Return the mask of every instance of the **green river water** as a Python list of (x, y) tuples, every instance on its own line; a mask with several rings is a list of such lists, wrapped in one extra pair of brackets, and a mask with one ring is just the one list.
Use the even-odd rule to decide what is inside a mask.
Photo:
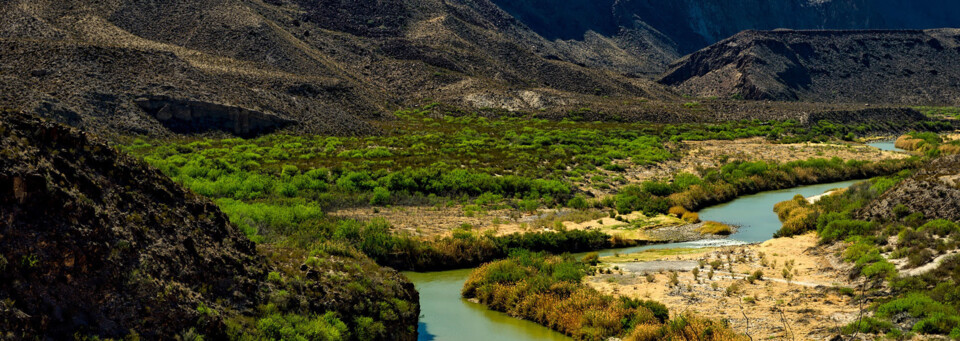
[[(534, 323), (510, 317), (505, 314), (488, 310), (484, 306), (464, 300), (459, 296), (462, 286), (472, 269), (424, 273), (405, 272), (415, 284), (420, 294), (421, 316), (419, 324), (419, 340), (437, 340), (476, 341), (499, 340), (509, 341), (522, 340), (570, 340), (566, 336)], [(738, 231), (725, 240), (702, 241), (653, 245), (623, 249), (600, 251), (601, 255), (609, 255), (615, 252), (626, 253), (658, 248), (703, 247), (763, 242), (770, 238), (782, 226), (772, 208), (776, 203), (788, 200), (799, 193), (807, 197), (821, 194), (835, 188), (846, 188), (858, 181), (846, 181), (767, 192), (741, 197), (731, 202), (707, 208), (699, 212), (701, 219), (722, 222), (739, 226)]]

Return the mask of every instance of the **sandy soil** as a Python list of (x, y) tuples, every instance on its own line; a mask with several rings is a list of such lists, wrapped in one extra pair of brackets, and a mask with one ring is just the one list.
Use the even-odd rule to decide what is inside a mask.
[[(334, 216), (364, 220), (375, 218), (385, 218), (399, 230), (426, 237), (448, 234), (454, 229), (466, 224), (481, 230), (494, 230), (499, 234), (542, 230), (555, 227), (555, 220), (568, 220), (562, 224), (569, 229), (600, 229), (622, 235), (626, 238), (651, 240), (664, 238), (660, 236), (649, 236), (644, 232), (660, 227), (682, 225), (682, 222), (661, 217), (646, 218), (639, 214), (625, 215), (627, 220), (646, 219), (652, 221), (641, 229), (624, 229), (625, 222), (609, 218), (585, 217), (565, 211), (541, 210), (535, 214), (526, 214), (513, 210), (504, 209), (484, 210), (480, 212), (465, 210), (465, 206), (457, 205), (452, 207), (412, 206), (385, 208), (355, 208), (329, 212)], [(609, 177), (624, 176), (625, 182), (611, 183), (612, 188), (608, 190), (595, 189), (592, 184), (576, 184), (582, 190), (599, 198), (611, 195), (616, 187), (658, 178), (667, 178), (679, 172), (696, 173), (698, 168), (716, 167), (732, 160), (756, 161), (761, 160), (784, 162), (820, 157), (825, 158), (839, 157), (845, 160), (875, 160), (906, 158), (907, 154), (882, 151), (865, 145), (853, 144), (772, 144), (761, 137), (731, 141), (685, 141), (681, 149), (686, 153), (683, 158), (643, 167), (624, 163), (630, 168), (624, 173), (608, 172)], [(596, 216), (603, 216), (604, 212), (592, 212)], [(557, 215), (557, 219), (550, 218), (551, 213)]]
[[(817, 340), (828, 339), (837, 334), (838, 328), (855, 320), (859, 314), (858, 302), (848, 296), (840, 295), (836, 287), (856, 287), (842, 272), (843, 265), (832, 255), (835, 251), (816, 246), (816, 235), (809, 234), (799, 237), (774, 239), (758, 245), (753, 245), (680, 251), (652, 251), (645, 254), (625, 255), (602, 259), (608, 268), (615, 269), (612, 274), (603, 274), (590, 277), (587, 282), (602, 292), (659, 301), (670, 307), (672, 315), (692, 311), (710, 318), (727, 319), (736, 330), (748, 333), (755, 339), (781, 338), (801, 340)], [(758, 270), (764, 273), (763, 279), (749, 283), (746, 273), (752, 273)], [(714, 271), (713, 278), (707, 279), (712, 266), (708, 263), (722, 259), (721, 270)], [(791, 260), (792, 277), (788, 282), (781, 273)], [(658, 258), (654, 263), (632, 261), (632, 259), (648, 260)], [(728, 268), (730, 256), (734, 259), (732, 273)], [(673, 272), (677, 277), (677, 285), (670, 284)], [(693, 268), (699, 269), (698, 279), (694, 279)]]

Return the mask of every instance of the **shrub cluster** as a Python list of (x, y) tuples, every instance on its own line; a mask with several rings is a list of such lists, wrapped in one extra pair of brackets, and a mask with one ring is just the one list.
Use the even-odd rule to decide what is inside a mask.
[(582, 283), (583, 277), (597, 271), (589, 264), (569, 256), (555, 256), (526, 252), (516, 252), (507, 259), (486, 264), (475, 270), (464, 284), (462, 295), (466, 298), (474, 298), (491, 309), (503, 312), (538, 323), (580, 340), (606, 340), (610, 338), (622, 338), (628, 340), (744, 340), (743, 336), (736, 335), (726, 324), (701, 319), (686, 313), (670, 321), (668, 309), (660, 303), (623, 297), (618, 298), (602, 294)]

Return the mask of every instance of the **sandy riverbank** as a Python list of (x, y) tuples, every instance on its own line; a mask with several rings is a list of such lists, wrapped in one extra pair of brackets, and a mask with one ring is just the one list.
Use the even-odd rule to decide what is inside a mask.
[[(850, 282), (844, 273), (844, 265), (834, 255), (837, 250), (818, 246), (815, 234), (774, 239), (761, 244), (703, 249), (661, 250), (602, 259), (607, 267), (614, 270), (612, 274), (603, 274), (590, 277), (587, 281), (591, 286), (605, 293), (656, 300), (669, 306), (673, 315), (692, 310), (708, 318), (727, 319), (737, 331), (749, 333), (754, 339), (783, 338), (801, 340), (814, 340), (827, 339), (837, 334), (838, 328), (856, 319), (859, 311), (858, 302), (852, 298), (852, 289), (856, 285)], [(763, 273), (762, 279), (749, 280), (750, 275), (759, 270)], [(709, 278), (714, 265), (719, 266)]]

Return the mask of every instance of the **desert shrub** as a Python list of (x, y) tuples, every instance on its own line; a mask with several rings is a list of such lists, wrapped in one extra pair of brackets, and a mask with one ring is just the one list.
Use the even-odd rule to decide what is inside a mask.
[(896, 267), (893, 264), (885, 260), (876, 262), (865, 267), (861, 272), (862, 275), (869, 278), (878, 279), (889, 279), (897, 275)]
[(877, 224), (871, 222), (856, 220), (842, 219), (844, 220), (835, 220), (828, 223), (823, 229), (818, 231), (822, 240), (827, 241), (831, 241), (843, 239), (849, 236), (858, 236), (863, 235), (875, 229)]
[(687, 212), (682, 215), (682, 220), (686, 221), (685, 222), (693, 224), (694, 223), (699, 223), (700, 221), (699, 214), (694, 212)]
[(568, 207), (580, 210), (583, 210), (588, 208), (588, 204), (586, 199), (582, 194), (578, 194), (568, 201), (567, 204)]
[(728, 225), (721, 223), (712, 221), (708, 221), (700, 228), (697, 230), (702, 234), (728, 235), (732, 234), (732, 227)]
[(841, 331), (845, 334), (861, 333), (870, 334), (885, 334), (894, 328), (894, 325), (890, 322), (872, 317), (866, 316), (845, 326)]
[(936, 235), (943, 237), (949, 236), (955, 233), (957, 233), (960, 228), (956, 223), (947, 220), (941, 219), (933, 220), (928, 222), (919, 228), (917, 232), (924, 232), (928, 231)]
[(391, 198), (391, 194), (389, 190), (383, 187), (375, 187), (373, 191), (370, 201), (370, 205), (383, 205), (388, 203)]
[(752, 283), (759, 280), (763, 280), (764, 273), (760, 270), (756, 270), (747, 278), (748, 282)]
[(684, 214), (688, 213), (688, 210), (682, 206), (673, 206), (668, 210), (668, 214), (669, 214), (678, 218), (681, 218)]
[(327, 340), (331, 341), (348, 339), (348, 329), (345, 323), (339, 320), (334, 313), (329, 312), (323, 315), (307, 317), (294, 314), (273, 314), (259, 319), (256, 324), (256, 333), (251, 336), (255, 339), (278, 340)]
[(877, 316), (885, 318), (892, 317), (900, 313), (908, 313), (910, 316), (918, 318), (926, 318), (938, 313), (956, 315), (956, 310), (934, 300), (925, 294), (919, 293), (910, 293), (905, 296), (880, 305), (877, 310)]

